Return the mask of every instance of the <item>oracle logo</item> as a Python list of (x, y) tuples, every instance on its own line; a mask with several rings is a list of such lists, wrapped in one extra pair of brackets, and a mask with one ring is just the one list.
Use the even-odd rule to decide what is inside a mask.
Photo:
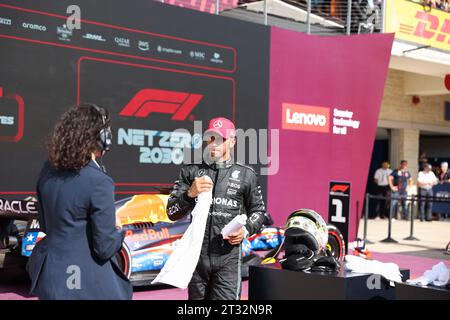
[(288, 103), (282, 103), (282, 129), (295, 130), (328, 133), (330, 125), (329, 124), (330, 114), (329, 116), (330, 111), (329, 108)]

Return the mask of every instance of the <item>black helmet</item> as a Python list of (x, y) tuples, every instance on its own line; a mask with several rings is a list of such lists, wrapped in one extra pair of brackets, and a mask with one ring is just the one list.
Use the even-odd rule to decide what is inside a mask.
[(333, 256), (327, 256), (328, 230), (327, 225), (321, 216), (316, 212), (310, 209), (299, 209), (289, 215), (286, 224), (285, 238), (284, 243), (285, 253), (285, 257), (280, 261), (283, 269), (298, 271), (304, 271), (309, 270), (315, 272), (335, 272), (339, 270), (339, 263)]
[(287, 245), (294, 243), (295, 244), (303, 244), (309, 249), (316, 253), (323, 251), (326, 247), (328, 240), (328, 230), (327, 225), (321, 216), (316, 212), (310, 209), (299, 209), (290, 214), (287, 220), (286, 225), (285, 238), (286, 236)]

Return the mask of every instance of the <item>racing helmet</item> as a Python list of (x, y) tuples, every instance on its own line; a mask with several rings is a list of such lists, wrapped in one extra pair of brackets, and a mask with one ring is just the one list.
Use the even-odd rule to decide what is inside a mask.
[(303, 245), (316, 254), (325, 250), (328, 240), (328, 228), (323, 218), (316, 212), (310, 209), (299, 209), (290, 214), (287, 220), (285, 228), (285, 244), (287, 248), (298, 245)]

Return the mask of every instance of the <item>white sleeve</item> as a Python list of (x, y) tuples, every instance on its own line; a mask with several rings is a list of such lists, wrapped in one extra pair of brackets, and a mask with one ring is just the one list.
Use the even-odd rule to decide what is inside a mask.
[(423, 172), (422, 171), (418, 173), (418, 177), (417, 182), (422, 183), (423, 181)]
[(438, 179), (434, 173), (433, 171), (434, 182), (438, 182)]
[(378, 169), (375, 171), (374, 178), (375, 179), (380, 180), (380, 176), (379, 178), (380, 173), (380, 169)]

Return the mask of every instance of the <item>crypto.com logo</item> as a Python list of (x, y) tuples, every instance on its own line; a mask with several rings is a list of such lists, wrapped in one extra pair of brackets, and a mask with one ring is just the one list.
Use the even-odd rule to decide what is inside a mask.
[(121, 116), (135, 117), (144, 118), (148, 117), (151, 113), (159, 113), (170, 114), (172, 115), (171, 119), (177, 121), (184, 121), (192, 111), (198, 104), (203, 97), (201, 94), (197, 94), (173, 91), (154, 89), (142, 89), (137, 93), (123, 109), (120, 113)]
[(0, 142), (17, 142), (21, 140), (23, 136), (24, 132), (24, 102), (23, 98), (19, 95), (14, 93), (10, 93), (5, 95), (2, 87), (0, 87), (0, 101), (3, 99), (11, 99), (16, 101), (17, 105), (18, 112), (16, 113), (18, 114), (17, 119), (17, 134), (13, 136), (0, 136)]
[(282, 129), (294, 130), (318, 132), (324, 133), (328, 133), (330, 126), (329, 122), (330, 118), (330, 108), (304, 105), (288, 103), (282, 103)]

